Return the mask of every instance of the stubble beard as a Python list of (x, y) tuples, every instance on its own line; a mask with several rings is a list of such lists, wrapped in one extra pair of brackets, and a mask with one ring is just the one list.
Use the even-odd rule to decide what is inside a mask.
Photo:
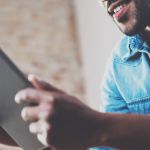
[(118, 27), (121, 32), (129, 36), (134, 36), (132, 35), (138, 34), (144, 31), (144, 30), (150, 21), (149, 22), (150, 18), (149, 16), (150, 14), (150, 1), (149, 3), (147, 2), (148, 4), (143, 5), (141, 4), (141, 0), (137, 0), (133, 1), (135, 2), (135, 10), (132, 15), (133, 15), (132, 19), (131, 16), (129, 21), (128, 18), (124, 18), (124, 19), (125, 20), (120, 23), (118, 23), (114, 21), (115, 23)]

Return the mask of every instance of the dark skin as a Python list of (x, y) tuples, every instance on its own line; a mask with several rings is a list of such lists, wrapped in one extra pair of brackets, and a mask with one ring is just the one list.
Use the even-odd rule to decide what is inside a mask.
[[(25, 89), (19, 92), (16, 97), (16, 102), (20, 104), (20, 103), (33, 102), (38, 105), (35, 107), (28, 107), (23, 109), (22, 114), (22, 118), (26, 121), (30, 123), (29, 129), (31, 133), (35, 134), (41, 143), (47, 146), (50, 146), (58, 150), (83, 150), (90, 147), (97, 146), (106, 146), (118, 148), (122, 150), (139, 150), (144, 149), (146, 150), (150, 148), (150, 129), (149, 131), (150, 123), (150, 117), (142, 115), (125, 115), (115, 114), (101, 113), (94, 110), (82, 103), (76, 98), (71, 96), (64, 92), (55, 88), (48, 84), (38, 80), (34, 76), (30, 77), (30, 81), (34, 86), (36, 88)], [(143, 33), (144, 37), (148, 44), (150, 43), (150, 33), (148, 28), (150, 24), (149, 15), (150, 15), (149, 0), (123, 0), (124, 4), (122, 5), (121, 0), (111, 1), (108, 6), (108, 1), (104, 0), (105, 5), (108, 12), (116, 24), (122, 32), (128, 35), (134, 35), (138, 33)], [(122, 12), (116, 15), (114, 13), (114, 7), (118, 2), (122, 7), (121, 10)]]
[[(38, 106), (33, 108), (34, 107), (28, 107), (23, 110), (22, 114), (22, 118), (26, 121), (30, 123), (30, 132), (34, 134), (38, 137), (39, 141), (43, 143), (44, 145), (49, 146), (58, 150), (85, 150), (90, 147), (97, 146), (106, 146), (118, 148), (122, 150), (130, 150), (137, 149), (135, 150), (148, 149), (150, 146), (150, 141), (149, 143), (150, 133), (149, 129), (150, 125), (150, 117), (142, 115), (125, 115), (102, 113), (98, 112), (90, 108), (81, 102), (77, 99), (59, 90), (44, 82), (40, 81), (33, 76), (29, 79), (35, 87), (34, 89), (25, 89), (19, 92), (18, 95), (17, 102), (21, 103), (30, 102), (37, 102)], [(14, 145), (14, 143), (9, 143), (2, 139), (5, 144)], [(53, 101), (51, 100), (53, 96)]]
[(24, 109), (22, 113), (22, 118), (26, 121), (30, 123), (29, 129), (31, 133), (35, 134), (39, 140), (46, 146), (50, 146), (58, 150), (84, 150), (90, 147), (97, 146), (106, 146), (113, 147), (125, 150), (130, 150), (137, 149), (135, 150), (148, 149), (150, 146), (150, 141), (149, 143), (150, 134), (150, 130), (148, 130), (150, 126), (150, 117), (142, 115), (125, 115), (102, 113), (98, 112), (90, 108), (84, 104), (80, 102), (77, 98), (71, 96), (57, 89), (50, 86), (52, 88), (44, 90), (44, 86), (42, 86), (42, 82), (33, 76), (29, 79), (36, 88), (34, 89), (26, 89), (19, 92), (16, 99), (17, 103), (35, 102), (39, 105), (36, 107), (29, 107)]

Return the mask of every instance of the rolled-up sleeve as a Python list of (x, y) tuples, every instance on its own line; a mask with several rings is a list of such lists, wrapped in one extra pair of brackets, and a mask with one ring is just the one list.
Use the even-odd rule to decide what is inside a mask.
[(110, 62), (109, 60), (107, 67), (106, 68), (106, 69), (103, 80), (102, 81), (101, 89), (100, 90), (101, 94), (100, 103), (100, 111), (106, 112), (121, 113), (129, 113), (129, 110), (126, 102), (122, 96), (120, 91), (119, 90), (117, 86), (117, 81), (116, 83), (115, 76), (116, 72), (114, 72), (114, 67), (112, 57)]

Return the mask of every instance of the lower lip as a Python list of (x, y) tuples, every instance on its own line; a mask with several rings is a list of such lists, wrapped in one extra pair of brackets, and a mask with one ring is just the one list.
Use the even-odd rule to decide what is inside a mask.
[(120, 11), (119, 11), (113, 15), (114, 18), (119, 21), (126, 13), (127, 11), (127, 7), (125, 6), (123, 6)]

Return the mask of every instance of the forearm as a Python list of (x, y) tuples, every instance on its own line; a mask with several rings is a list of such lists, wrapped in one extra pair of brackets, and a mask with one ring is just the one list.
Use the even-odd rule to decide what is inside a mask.
[(94, 146), (105, 146), (118, 148), (122, 150), (131, 150), (135, 149), (138, 150), (145, 149), (149, 149), (150, 147), (150, 116), (138, 115), (130, 115), (110, 114), (103, 114), (99, 113), (99, 118), (97, 113), (97, 120), (99, 120), (99, 125), (103, 122), (103, 123), (100, 128), (100, 126), (99, 126), (99, 130), (96, 129), (95, 133), (95, 137)]

